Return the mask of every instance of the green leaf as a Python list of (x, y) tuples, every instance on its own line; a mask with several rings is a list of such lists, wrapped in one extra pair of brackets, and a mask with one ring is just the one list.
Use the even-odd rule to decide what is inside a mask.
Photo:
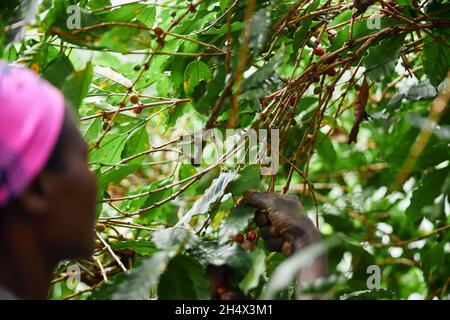
[(205, 300), (210, 299), (209, 281), (205, 271), (198, 261), (197, 261), (191, 257), (179, 255), (171, 260), (166, 271), (161, 276), (158, 288), (158, 299), (163, 300), (192, 300), (196, 299), (201, 300)]
[(257, 247), (250, 252), (251, 261), (252, 260), (250, 269), (246, 275), (239, 284), (239, 288), (247, 295), (249, 291), (257, 287), (258, 287), (261, 277), (266, 270), (266, 264), (265, 262), (266, 256), (263, 250)]
[(220, 94), (223, 90), (225, 83), (226, 73), (225, 66), (220, 66), (214, 73), (213, 79), (208, 81), (205, 92), (201, 98), (193, 101), (193, 105), (196, 111), (207, 116), (214, 105)]
[(165, 252), (158, 252), (143, 261), (139, 267), (127, 272), (124, 281), (117, 285), (117, 289), (112, 296), (112, 300), (135, 300), (150, 299), (150, 290), (157, 285), (161, 274), (166, 270), (169, 259), (169, 255)]
[(107, 282), (103, 283), (100, 287), (95, 288), (92, 293), (91, 299), (96, 300), (111, 300), (112, 296), (113, 296), (117, 289), (118, 285), (125, 281), (126, 277), (126, 273), (120, 273), (111, 278), (109, 278)]
[(219, 245), (218, 242), (212, 241), (208, 241), (204, 240), (198, 245), (194, 247), (190, 250), (191, 255), (206, 265), (209, 264), (216, 266), (226, 265), (234, 269), (239, 270), (248, 270), (251, 264), (251, 260), (249, 256), (245, 250), (238, 244), (234, 243), (223, 245)]
[(393, 98), (389, 101), (388, 106), (398, 106), (403, 100), (410, 101), (416, 101), (428, 99), (432, 99), (436, 97), (438, 92), (435, 87), (430, 84), (428, 80), (424, 82), (420, 82), (414, 85), (407, 85), (400, 87), (398, 91)]
[(318, 136), (318, 140), (321, 141), (323, 140), (322, 144), (319, 146), (317, 150), (319, 155), (321, 159), (328, 167), (332, 169), (334, 168), (337, 161), (337, 154), (333, 146), (331, 139), (328, 138), (330, 137), (325, 137), (324, 133), (319, 132)]
[(431, 84), (437, 87), (446, 77), (448, 72), (450, 69), (450, 39), (449, 41), (450, 32), (435, 32), (434, 35), (442, 38), (442, 42), (438, 42), (433, 38), (427, 35), (424, 39), (424, 47), (422, 55), (422, 59), (424, 71), (430, 80)]
[(280, 64), (281, 64), (284, 58), (284, 51), (280, 49), (280, 52), (275, 56), (267, 63), (260, 68), (256, 71), (249, 77), (245, 80), (242, 86), (242, 91), (250, 90), (250, 89), (259, 87), (264, 82), (271, 78)]
[[(228, 31), (228, 25), (224, 24), (218, 29), (214, 28), (210, 28), (206, 33), (208, 35), (223, 35), (227, 33)], [(231, 24), (231, 33), (239, 31), (243, 29), (245, 24), (243, 22), (239, 21), (238, 21)]]
[(111, 4), (110, 0), (89, 0), (87, 5), (89, 8), (94, 10), (103, 8), (111, 5)]
[(273, 274), (267, 285), (266, 289), (263, 296), (264, 299), (273, 299), (279, 291), (288, 286), (290, 282), (292, 282), (297, 273), (303, 268), (311, 264), (315, 259), (326, 251), (327, 246), (324, 242), (320, 242), (308, 246), (297, 252), (280, 264)]
[(387, 78), (389, 78), (395, 69), (402, 49), (406, 34), (394, 36), (381, 41), (376, 45), (369, 48), (367, 57), (364, 61), (364, 65), (366, 69), (366, 73), (371, 80), (376, 81), (381, 81)]
[(131, 249), (137, 253), (138, 254), (143, 256), (147, 256), (153, 254), (159, 250), (155, 248), (155, 246), (149, 241), (143, 239), (137, 240), (128, 239), (124, 241), (113, 242), (115, 243), (110, 244), (112, 249), (116, 250), (127, 249)]
[(45, 78), (53, 85), (58, 88), (62, 88), (63, 85), (66, 79), (70, 74), (74, 72), (74, 68), (71, 62), (68, 57), (64, 55), (61, 55), (51, 61), (46, 69), (43, 73), (44, 78)]
[[(390, 26), (402, 24), (403, 23), (399, 20), (382, 16), (381, 15), (380, 20), (379, 28), (372, 27), (367, 23), (367, 19), (365, 19), (354, 21), (353, 28), (352, 39), (355, 40), (374, 33), (378, 32), (379, 30)], [(348, 42), (350, 33), (349, 30), (349, 24), (347, 26), (339, 30), (334, 38), (332, 39), (331, 44), (329, 51), (335, 51), (343, 47), (346, 42)], [(336, 25), (351, 20), (352, 10), (346, 10), (335, 19), (331, 23), (331, 25)]]
[(264, 7), (255, 12), (252, 18), (251, 24), (251, 28), (249, 42), (249, 46), (253, 51), (253, 56), (258, 56), (261, 50), (268, 40), (270, 23), (271, 23), (270, 16), (269, 12)]
[(387, 289), (374, 289), (370, 290), (363, 290), (357, 291), (347, 294), (342, 295), (340, 298), (342, 300), (380, 300), (385, 299), (390, 300), (395, 299), (396, 294), (395, 291)]
[[(16, 24), (17, 26), (6, 33), (7, 44), (8, 43), (19, 41), (25, 36), (25, 30), (35, 17), (39, 4), (39, 0), (19, 1), (10, 0), (5, 3), (2, 3), (2, 11), (1, 16), (6, 13), (5, 17), (1, 17), (1, 21), (6, 18), (6, 23), (10, 24)], [(11, 9), (13, 10), (5, 10), (5, 8)]]
[(145, 5), (147, 6), (142, 6), (139, 10), (138, 8), (139, 13), (137, 15), (137, 19), (143, 23), (148, 27), (152, 27), (155, 21), (156, 15), (156, 7), (153, 5)]
[[(125, 211), (130, 212), (134, 212), (142, 208), (148, 207), (170, 196), (171, 192), (169, 188), (169, 190), (162, 190), (155, 192), (153, 192), (147, 195), (135, 198), (129, 201), (121, 203), (120, 208)], [(173, 182), (173, 180), (169, 178), (166, 179), (158, 180), (148, 185), (143, 186), (143, 187), (130, 190), (127, 194), (130, 196), (142, 193), (147, 193), (156, 189), (161, 188)], [(139, 220), (144, 224), (152, 222), (157, 214), (164, 206), (153, 209), (153, 210), (143, 213), (139, 216)], [(137, 165), (132, 165), (135, 166), (140, 167), (138, 163)]]
[(82, 101), (86, 96), (88, 92), (89, 86), (91, 83), (93, 75), (93, 70), (92, 63), (88, 62), (85, 68), (79, 71), (74, 72), (69, 75), (64, 83), (62, 87), (62, 91), (66, 99), (66, 100), (70, 102), (71, 106), (77, 110), (77, 114)]
[[(155, 7), (153, 6), (142, 4), (137, 3), (133, 4), (121, 6), (110, 11), (106, 11), (106, 13), (99, 15), (103, 21), (114, 22), (129, 22), (136, 18), (149, 26), (152, 26), (155, 16)], [(147, 24), (147, 18), (149, 23), (151, 24)]]
[(197, 200), (189, 211), (181, 218), (177, 224), (179, 226), (189, 223), (189, 222), (193, 216), (203, 214), (208, 212), (212, 204), (216, 203), (222, 198), (229, 183), (235, 179), (237, 173), (233, 171), (234, 172), (222, 172), (218, 178), (214, 179), (210, 186), (205, 191), (203, 195)]
[(413, 7), (413, 1), (411, 0), (396, 0), (396, 3), (400, 5), (404, 5), (406, 6)]
[(89, 155), (89, 161), (92, 162), (111, 164), (119, 162), (121, 159), (121, 155), (126, 143), (127, 139), (126, 135), (115, 133), (110, 133), (110, 134), (105, 136), (105, 138), (101, 142), (99, 147), (91, 151)]
[[(128, 137), (127, 137), (121, 153), (120, 159), (125, 159), (136, 155), (149, 149), (149, 147), (147, 131), (144, 125), (140, 129), (136, 130)], [(102, 175), (100, 178), (100, 184), (106, 185), (111, 182), (118, 183), (130, 174), (134, 172), (140, 168), (140, 165), (145, 157), (145, 155), (130, 160), (125, 164), (115, 168)], [(122, 148), (122, 145), (119, 138), (116, 143), (120, 143), (119, 148)], [(114, 148), (116, 144), (111, 147)]]
[[(397, 170), (402, 167), (419, 132), (419, 129), (415, 128), (411, 128), (410, 122), (405, 119), (401, 123), (397, 123), (398, 127), (402, 126), (408, 129), (404, 133), (399, 130), (394, 130), (392, 134), (388, 135), (383, 138), (380, 157), (389, 163), (390, 167)], [(438, 164), (449, 159), (450, 152), (446, 141), (440, 140), (434, 133), (430, 138), (425, 148), (419, 157), (414, 168), (416, 170), (424, 169)], [(399, 140), (402, 144), (398, 144)]]
[[(442, 186), (450, 171), (450, 166), (442, 169), (434, 171), (434, 172), (424, 177), (421, 182), (419, 187), (414, 191), (411, 200), (411, 202), (405, 213), (408, 218), (408, 222), (412, 223), (420, 221), (424, 216), (423, 210), (425, 206), (432, 205), (437, 197), (441, 196)], [(438, 212), (433, 213), (439, 216)]]
[(199, 238), (193, 233), (185, 228), (173, 227), (174, 228), (169, 228), (158, 231), (152, 234), (152, 241), (156, 246), (157, 248), (162, 249), (168, 251), (177, 251), (181, 248), (186, 249), (190, 248), (194, 246), (199, 242)]
[(184, 89), (187, 95), (191, 96), (201, 81), (206, 81), (212, 78), (212, 73), (209, 68), (207, 64), (200, 60), (196, 61), (190, 62), (186, 69), (184, 75)]
[(223, 243), (228, 241), (234, 236), (246, 228), (255, 215), (255, 208), (245, 203), (241, 204), (234, 208), (228, 216), (222, 220), (219, 233), (220, 237), (220, 242)]
[[(312, 21), (312, 17), (308, 17), (310, 18), (303, 19), (301, 22), (301, 26), (300, 30), (295, 32), (294, 37), (293, 46), (293, 50), (294, 54), (297, 54), (301, 45), (304, 43), (306, 36), (310, 28)], [(315, 11), (320, 3), (320, 0), (315, 0), (307, 9), (305, 13), (306, 14), (311, 13), (309, 12)]]
[(257, 163), (252, 165), (248, 165), (238, 171), (238, 175), (229, 185), (227, 189), (229, 191), (235, 196), (242, 196), (245, 190), (250, 189), (261, 190), (261, 182), (260, 167)]
[(132, 30), (122, 27), (114, 27), (102, 34), (102, 35), (98, 44), (99, 46), (118, 52), (125, 54), (129, 51), (128, 41), (131, 37), (132, 33)]

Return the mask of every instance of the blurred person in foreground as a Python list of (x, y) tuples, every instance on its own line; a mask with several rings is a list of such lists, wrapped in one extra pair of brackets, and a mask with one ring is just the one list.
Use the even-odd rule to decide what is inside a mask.
[[(61, 260), (89, 256), (95, 247), (95, 235), (96, 183), (94, 175), (90, 172), (87, 160), (88, 150), (66, 105), (63, 95), (55, 88), (31, 71), (24, 68), (11, 66), (0, 62), (0, 300), (11, 299), (47, 299), (54, 269)], [(322, 236), (305, 214), (297, 198), (273, 193), (262, 193), (249, 190), (244, 195), (245, 200), (259, 209), (256, 219), (268, 249), (289, 255), (310, 244), (322, 241)], [(308, 282), (327, 275), (325, 256), (321, 256), (300, 272), (297, 281)], [(236, 297), (231, 291), (221, 298), (228, 299)]]

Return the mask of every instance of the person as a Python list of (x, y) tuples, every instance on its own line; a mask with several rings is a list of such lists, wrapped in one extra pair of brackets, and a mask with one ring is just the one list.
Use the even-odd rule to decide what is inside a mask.
[(96, 181), (87, 164), (87, 148), (65, 104), (62, 94), (48, 83), (27, 69), (0, 64), (0, 299), (46, 299), (54, 270), (59, 261), (66, 259), (88, 255), (95, 247), (94, 223), (96, 211)]
[[(260, 229), (260, 234), (268, 251), (280, 252), (289, 257), (298, 251), (303, 249), (311, 245), (319, 243), (323, 241), (323, 236), (306, 214), (299, 200), (296, 196), (267, 192), (258, 192), (254, 190), (245, 190), (243, 197), (244, 201), (257, 208), (255, 220)], [(248, 299), (238, 289), (230, 287), (227, 283), (231, 282), (230, 271), (228, 268), (208, 266), (207, 270), (211, 284), (211, 291), (214, 299), (223, 300)], [(303, 284), (309, 283), (321, 278), (326, 278), (328, 274), (327, 259), (326, 254), (320, 254), (310, 264), (300, 269), (296, 276), (297, 284)], [(302, 300), (319, 298), (314, 295), (301, 294), (296, 297)]]
[[(282, 252), (287, 256), (291, 256), (295, 252), (315, 243), (319, 243), (323, 241), (323, 236), (311, 220), (305, 213), (303, 208), (299, 200), (296, 196), (265, 192), (256, 192), (253, 190), (247, 190), (244, 194), (244, 199), (252, 205), (260, 209), (257, 213), (255, 219), (256, 224), (260, 227), (262, 237), (265, 241), (265, 245), (268, 250)], [(304, 283), (311, 282), (319, 278), (323, 278), (328, 276), (328, 272), (326, 255), (322, 254), (300, 271), (296, 280), (300, 283)]]
[[(95, 246), (96, 183), (94, 175), (90, 172), (87, 160), (87, 148), (66, 105), (64, 98), (58, 90), (29, 70), (0, 63), (0, 299), (47, 299), (53, 271), (61, 260), (87, 256), (92, 253)], [(243, 196), (246, 201), (260, 209), (256, 219), (268, 249), (282, 252), (289, 255), (311, 243), (322, 241), (322, 237), (309, 218), (302, 213), (301, 205), (296, 197), (248, 190)], [(299, 281), (309, 281), (326, 275), (326, 259), (322, 256), (299, 274)]]

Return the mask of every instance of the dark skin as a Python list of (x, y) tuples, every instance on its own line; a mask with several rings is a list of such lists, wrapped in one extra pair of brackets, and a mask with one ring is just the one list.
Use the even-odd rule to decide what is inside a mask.
[[(269, 192), (265, 193), (248, 190), (244, 194), (245, 200), (259, 209), (256, 215), (255, 220), (261, 230), (261, 235), (268, 250), (281, 252), (288, 256), (314, 243), (322, 242), (323, 238), (320, 232), (306, 215), (300, 203), (299, 199), (295, 196), (278, 194)], [(319, 278), (328, 277), (328, 271), (326, 257), (323, 255), (318, 257), (308, 266), (302, 269), (299, 273), (297, 279), (299, 283), (307, 283)]]
[(11, 201), (0, 212), (0, 286), (6, 288), (18, 297), (24, 299), (47, 299), (52, 274), (59, 261), (89, 255), (95, 247), (95, 238), (94, 227), (96, 203), (96, 184), (94, 175), (90, 172), (87, 162), (87, 148), (70, 115), (66, 112), (60, 143), (61, 147), (57, 152), (61, 152), (60, 169), (44, 169), (33, 181), (22, 194)]
[[(257, 192), (253, 190), (247, 190), (244, 194), (244, 200), (258, 209), (255, 219), (256, 224), (260, 227), (261, 236), (264, 240), (266, 248), (270, 251), (280, 252), (288, 256), (303, 248), (315, 243), (322, 242), (323, 238), (321, 234), (310, 219), (306, 216), (302, 207), (297, 197), (293, 196), (267, 192)], [(211, 289), (215, 298), (224, 300), (243, 299), (247, 298), (237, 290), (229, 287), (229, 276), (230, 270), (223, 267), (214, 267), (210, 266), (208, 270), (212, 284)], [(325, 255), (321, 255), (300, 271), (297, 276), (297, 283), (307, 283), (328, 276), (327, 263)], [(312, 297), (299, 296), (298, 299), (308, 299)]]
[[(46, 167), (33, 181), (20, 196), (9, 202), (7, 206), (0, 209), (0, 287), (5, 288), (21, 299), (46, 299), (55, 267), (61, 260), (82, 257), (90, 255), (95, 246), (95, 236), (94, 229), (96, 202), (96, 184), (94, 175), (90, 172), (87, 161), (87, 146), (67, 111), (60, 139), (61, 147), (54, 151), (60, 156), (57, 166)], [(297, 198), (273, 193), (262, 193), (249, 190), (244, 195), (245, 200), (259, 209), (255, 219), (261, 230), (261, 235), (268, 249), (290, 255), (297, 250), (318, 241), (322, 241), (322, 237), (309, 218), (302, 214), (303, 210)], [(324, 257), (320, 257), (300, 273), (298, 280), (307, 282), (327, 275), (326, 261)], [(208, 270), (212, 278), (211, 291), (216, 292), (217, 286), (229, 283), (227, 270), (223, 268)], [(216, 298), (223, 299), (235, 299), (244, 298), (240, 292), (228, 288)]]

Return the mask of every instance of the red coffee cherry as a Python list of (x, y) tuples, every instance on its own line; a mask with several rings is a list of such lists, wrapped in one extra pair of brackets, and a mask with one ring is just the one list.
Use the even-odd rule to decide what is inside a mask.
[(153, 30), (156, 36), (159, 37), (163, 34), (163, 32), (162, 28), (158, 27), (154, 27), (156, 28), (153, 28)]
[(251, 251), (254, 247), (254, 245), (252, 241), (247, 240), (245, 241), (241, 244), (241, 245), (243, 249), (247, 251)]
[(235, 242), (242, 243), (244, 240), (244, 236), (242, 234), (239, 234), (235, 235), (233, 239)]
[(129, 98), (130, 102), (134, 104), (137, 104), (139, 101), (139, 97), (136, 95), (131, 95)]
[(255, 232), (251, 231), (250, 230), (247, 234), (247, 239), (251, 241), (254, 241), (255, 240), (257, 236)]
[(319, 47), (315, 47), (314, 50), (314, 54), (318, 56), (323, 56), (324, 52), (325, 53), (324, 49), (323, 49)]
[(102, 223), (98, 223), (95, 228), (98, 232), (103, 232), (106, 228), (107, 227), (103, 224)]
[(196, 10), (196, 8), (191, 2), (188, 6), (188, 10), (192, 13), (194, 13)]
[(136, 114), (140, 114), (143, 110), (143, 108), (139, 107), (135, 108), (134, 109), (133, 107), (132, 112)]
[(330, 68), (332, 69), (327, 70), (327, 75), (331, 77), (334, 77), (336, 74), (336, 72), (334, 68)]
[(222, 296), (220, 295), (224, 295), (227, 291), (225, 287), (221, 286), (217, 287), (216, 291), (217, 295)]
[(291, 106), (295, 106), (296, 104), (296, 97), (291, 97), (289, 101), (289, 103)]

